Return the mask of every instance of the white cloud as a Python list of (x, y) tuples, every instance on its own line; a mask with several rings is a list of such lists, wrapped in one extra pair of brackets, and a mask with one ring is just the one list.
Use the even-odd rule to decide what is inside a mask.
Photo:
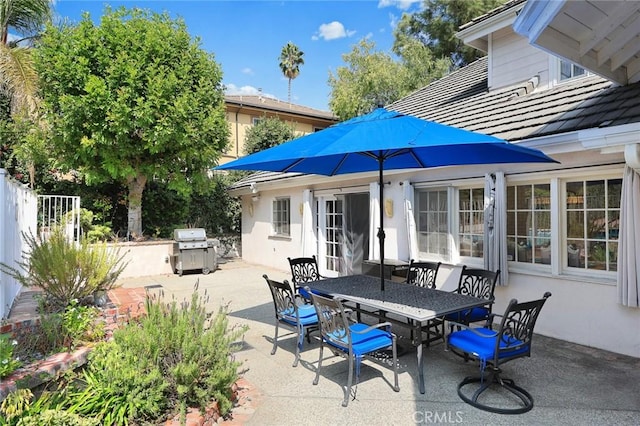
[(423, 0), (379, 0), (378, 4), (378, 8), (395, 7), (401, 10), (407, 10), (412, 6), (417, 3), (421, 3)]
[(239, 87), (232, 83), (228, 83), (230, 84), (225, 84), (225, 94), (238, 96), (242, 95), (247, 96), (252, 96), (263, 95), (261, 96), (277, 99), (277, 97), (271, 94), (265, 93), (261, 91), (261, 89), (256, 88), (252, 86), (247, 85)]
[(242, 75), (243, 74), (250, 75), (254, 75), (254, 72), (251, 68), (247, 67), (246, 67), (241, 70)]
[(333, 22), (325, 24), (320, 25), (318, 33), (312, 36), (312, 40), (318, 40), (322, 38), (327, 41), (347, 37), (351, 37), (357, 32), (353, 30), (345, 30), (344, 25), (337, 21), (333, 21)]

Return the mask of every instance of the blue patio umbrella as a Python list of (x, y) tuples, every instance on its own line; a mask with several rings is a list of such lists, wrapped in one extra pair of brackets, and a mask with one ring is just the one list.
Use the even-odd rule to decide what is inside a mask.
[[(215, 170), (247, 170), (285, 172), (296, 172), (331, 176), (335, 175), (371, 171), (379, 171), (380, 199), (382, 203), (384, 190), (383, 171), (387, 170), (482, 164), (556, 162), (540, 151), (512, 144), (495, 137), (421, 119), (382, 108), (378, 108), (369, 113), (331, 126), (321, 131), (306, 135), (265, 150), (243, 157), (215, 168)], [(381, 206), (378, 236), (380, 247), (380, 267), (381, 289), (384, 290), (384, 245), (383, 210)]]

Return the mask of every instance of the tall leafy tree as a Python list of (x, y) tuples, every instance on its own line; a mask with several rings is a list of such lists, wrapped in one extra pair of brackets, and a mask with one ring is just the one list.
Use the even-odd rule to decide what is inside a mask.
[(214, 165), (220, 153), (226, 147), (229, 131), (225, 116), (221, 68), (210, 54), (201, 49), (199, 40), (191, 38), (183, 21), (170, 19), (168, 15), (135, 9), (111, 11), (108, 7), (97, 26), (86, 13), (77, 26), (47, 27), (35, 57), (53, 140), (52, 148), (67, 168), (82, 172), (88, 184), (116, 181), (126, 185), (128, 193), (128, 233), (133, 236), (142, 234), (142, 195), (148, 180), (153, 179), (166, 182), (168, 188), (186, 194), (206, 182), (207, 170)]
[(280, 61), (279, 66), (284, 75), (288, 80), (288, 102), (291, 103), (291, 83), (293, 79), (297, 78), (300, 72), (300, 66), (304, 64), (303, 53), (296, 45), (289, 41), (282, 49), (279, 59)]
[[(51, 15), (51, 0), (0, 0), (0, 95), (9, 97), (12, 115), (34, 114), (37, 104), (37, 76), (34, 69), (29, 47), (22, 46), (20, 42), (26, 42), (38, 34)], [(9, 39), (10, 29), (19, 38), (11, 41)]]
[(295, 138), (295, 133), (293, 127), (280, 119), (276, 117), (264, 117), (258, 121), (258, 123), (251, 127), (246, 133), (244, 144), (244, 153), (247, 155), (275, 146)]
[(424, 0), (422, 11), (412, 14), (404, 14), (398, 25), (397, 31), (420, 41), (431, 49), (434, 57), (450, 58), (455, 67), (461, 67), (483, 56), (485, 54), (466, 45), (454, 35), (462, 25), (505, 3), (507, 0)]
[(396, 60), (388, 53), (375, 50), (375, 42), (364, 39), (354, 46), (352, 51), (342, 56), (346, 66), (337, 68), (336, 72), (329, 75), (329, 84), (331, 88), (331, 94), (329, 103), (331, 111), (342, 121), (368, 112), (380, 105), (386, 105), (429, 83), (434, 79), (442, 76), (448, 69), (448, 60), (433, 60), (429, 51), (425, 46), (414, 40), (408, 38), (397, 50), (400, 60)]

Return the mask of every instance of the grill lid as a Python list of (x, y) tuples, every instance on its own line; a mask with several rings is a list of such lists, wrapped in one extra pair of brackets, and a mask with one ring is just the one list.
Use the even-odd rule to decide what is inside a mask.
[(191, 228), (187, 229), (174, 229), (174, 240), (178, 242), (204, 241), (206, 242), (207, 237), (206, 236), (206, 230), (203, 228)]

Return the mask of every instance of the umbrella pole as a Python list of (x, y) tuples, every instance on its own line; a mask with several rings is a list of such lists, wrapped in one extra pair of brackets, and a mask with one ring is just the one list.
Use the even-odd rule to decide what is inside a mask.
[(383, 197), (384, 191), (383, 168), (384, 159), (381, 155), (378, 159), (379, 165), (379, 203), (380, 225), (378, 232), (378, 236), (380, 249), (380, 271), (381, 291), (385, 291), (384, 264), (385, 235), (383, 222), (384, 220), (384, 213), (383, 209), (384, 205), (384, 201)]

